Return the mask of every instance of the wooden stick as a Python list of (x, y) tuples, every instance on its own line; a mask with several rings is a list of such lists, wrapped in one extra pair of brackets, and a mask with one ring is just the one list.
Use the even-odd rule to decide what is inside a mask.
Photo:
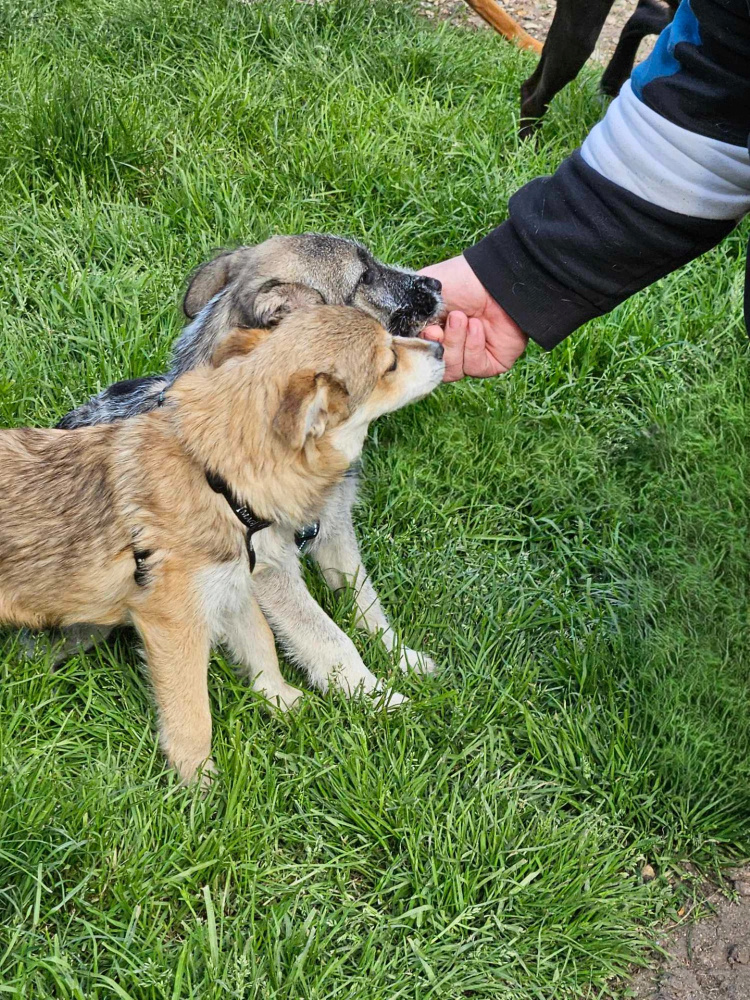
[(543, 48), (543, 44), (529, 34), (494, 0), (466, 0), (467, 4), (496, 31), (506, 38), (515, 42), (520, 47), (540, 54)]

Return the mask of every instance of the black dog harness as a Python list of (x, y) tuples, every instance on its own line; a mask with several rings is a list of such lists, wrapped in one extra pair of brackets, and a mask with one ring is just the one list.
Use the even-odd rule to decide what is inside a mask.
[[(209, 485), (215, 492), (223, 496), (237, 517), (246, 529), (246, 544), (251, 574), (256, 566), (256, 556), (252, 542), (252, 535), (266, 527), (270, 526), (272, 522), (259, 518), (250, 507), (239, 502), (224, 479), (216, 473), (207, 470), (206, 478)], [(298, 551), (304, 554), (310, 542), (317, 538), (320, 530), (320, 521), (316, 521), (295, 532), (294, 536)], [(157, 407), (162, 407), (166, 399), (166, 390), (162, 390), (157, 397)], [(137, 572), (142, 572), (144, 559), (140, 563), (136, 555)]]
[(252, 538), (254, 533), (270, 526), (272, 522), (259, 518), (250, 507), (241, 503), (235, 496), (226, 482), (220, 475), (207, 470), (206, 478), (209, 485), (215, 492), (223, 496), (238, 519), (246, 529), (246, 546), (251, 574), (256, 566), (256, 554), (253, 547)]
[(320, 529), (320, 521), (318, 520), (309, 525), (304, 526), (303, 528), (296, 532), (294, 536), (298, 551), (303, 554), (307, 549), (308, 544), (314, 540), (318, 536)]

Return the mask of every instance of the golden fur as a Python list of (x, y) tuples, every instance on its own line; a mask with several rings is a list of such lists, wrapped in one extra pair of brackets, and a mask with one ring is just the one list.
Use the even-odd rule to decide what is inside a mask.
[(374, 320), (351, 308), (324, 306), (291, 315), (272, 331), (237, 330), (221, 346), (214, 368), (200, 368), (181, 376), (168, 391), (162, 408), (121, 423), (71, 430), (0, 430), (0, 622), (37, 628), (87, 622), (97, 625), (132, 623), (141, 636), (160, 717), (162, 742), (166, 755), (185, 780), (210, 763), (211, 721), (205, 680), (211, 643), (225, 640), (250, 670), (258, 656), (269, 692), (285, 704), (299, 696), (279, 675), (271, 633), (253, 595), (244, 528), (225, 499), (208, 485), (206, 472), (221, 476), (234, 495), (263, 519), (293, 530), (316, 520), (330, 492), (359, 454), (370, 420), (428, 393), (441, 380), (442, 366), (432, 344), (392, 337)]

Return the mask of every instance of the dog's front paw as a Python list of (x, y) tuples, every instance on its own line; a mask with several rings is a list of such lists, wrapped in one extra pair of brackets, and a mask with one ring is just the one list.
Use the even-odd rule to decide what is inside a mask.
[(197, 774), (192, 778), (193, 782), (197, 776), (200, 792), (205, 795), (213, 784), (214, 777), (217, 773), (217, 769), (212, 759), (210, 757), (202, 766)]
[(303, 691), (285, 683), (283, 686), (276, 687), (272, 690), (264, 690), (261, 692), (274, 709), (282, 712), (286, 712), (297, 706), (303, 696)]
[(404, 672), (412, 670), (420, 674), (429, 674), (434, 673), (437, 669), (437, 665), (433, 659), (423, 652), (413, 650), (407, 647), (402, 647), (399, 661), (400, 669)]
[(393, 711), (409, 701), (407, 697), (392, 689), (385, 689), (382, 682), (379, 680), (371, 694), (377, 708), (385, 707), (387, 711)]
[(210, 757), (198, 761), (184, 760), (186, 759), (175, 760), (168, 755), (169, 762), (176, 768), (181, 784), (188, 786), (197, 784), (202, 793), (206, 793), (212, 785), (214, 776), (217, 772), (216, 766)]

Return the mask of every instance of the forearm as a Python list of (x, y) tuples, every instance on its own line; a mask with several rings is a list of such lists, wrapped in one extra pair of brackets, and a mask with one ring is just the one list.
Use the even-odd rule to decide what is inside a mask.
[(490, 294), (532, 339), (549, 350), (588, 320), (608, 312), (625, 299), (716, 245), (734, 227), (734, 221), (695, 218), (664, 210), (610, 182), (586, 164), (577, 152), (550, 178), (541, 178), (524, 187), (511, 199), (509, 220), (463, 254)]
[(551, 177), (534, 180), (510, 199), (509, 220), (464, 254), (485, 288), (528, 335), (549, 349), (583, 323), (610, 310), (626, 298), (714, 246), (750, 208), (750, 161), (747, 144), (750, 127), (750, 13), (742, 0), (697, 0), (680, 8), (670, 38), (665, 31), (652, 57), (635, 71), (632, 90), (629, 83), (581, 148)]

